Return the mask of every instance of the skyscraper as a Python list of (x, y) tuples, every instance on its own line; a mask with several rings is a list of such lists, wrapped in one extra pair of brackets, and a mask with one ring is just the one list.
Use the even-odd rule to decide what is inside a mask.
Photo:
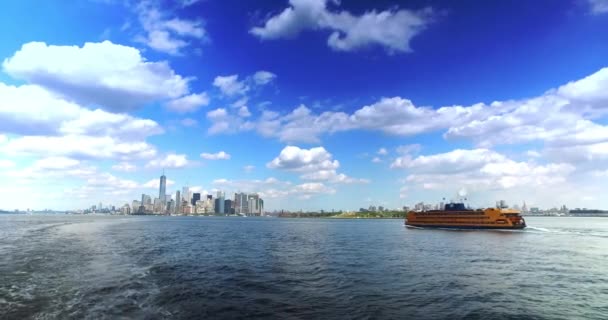
[(181, 207), (182, 201), (179, 189), (177, 192), (176, 190), (175, 205), (175, 214), (180, 214), (181, 212)]
[(164, 171), (163, 169), (163, 173), (160, 177), (159, 197), (159, 198), (161, 202), (161, 211), (163, 211), (166, 207), (166, 176), (164, 175)]
[(225, 212), (225, 208), (224, 210), (225, 205), (224, 200), (225, 202), (225, 196), (224, 192), (220, 191), (218, 191), (217, 194), (218, 206), (214, 209), (216, 209), (216, 213), (224, 214)]
[(247, 194), (245, 193), (235, 193), (234, 206), (236, 214), (242, 215), (246, 215), (249, 213), (249, 209)]
[(181, 194), (183, 202), (184, 201), (189, 202), (191, 201), (191, 197), (189, 187), (188, 188), (187, 186), (182, 188), (182, 194)]
[(224, 213), (227, 214), (234, 214), (234, 212), (232, 212), (232, 200), (229, 199), (225, 199), (224, 202)]
[(200, 200), (201, 198), (201, 194), (199, 193), (193, 193), (191, 203), (193, 206), (196, 205), (196, 201)]

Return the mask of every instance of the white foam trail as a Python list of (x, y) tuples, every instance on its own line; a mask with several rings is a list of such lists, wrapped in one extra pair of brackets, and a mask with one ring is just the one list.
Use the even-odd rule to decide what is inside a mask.
[(546, 232), (552, 232), (551, 230), (544, 228), (539, 227), (527, 226), (526, 229), (539, 231)]

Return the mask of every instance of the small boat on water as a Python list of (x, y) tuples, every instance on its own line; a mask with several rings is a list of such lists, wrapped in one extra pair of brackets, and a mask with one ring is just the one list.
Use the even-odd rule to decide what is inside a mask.
[(405, 226), (439, 228), (470, 229), (522, 229), (526, 227), (526, 223), (519, 210), (509, 209), (501, 207), (475, 210), (465, 207), (464, 203), (449, 203), (444, 206), (443, 210), (411, 211), (406, 214)]

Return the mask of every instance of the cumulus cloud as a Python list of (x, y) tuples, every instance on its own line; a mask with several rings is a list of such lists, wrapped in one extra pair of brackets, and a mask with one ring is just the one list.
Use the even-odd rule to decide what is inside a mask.
[(208, 95), (204, 92), (197, 94), (192, 94), (188, 95), (169, 101), (166, 105), (168, 109), (181, 113), (188, 113), (197, 111), (201, 107), (209, 105), (209, 99)]
[(251, 116), (251, 112), (249, 110), (247, 106), (243, 106), (239, 108), (238, 114), (239, 116), (244, 118), (249, 117)]
[(229, 160), (231, 157), (231, 155), (223, 151), (220, 151), (216, 153), (202, 153), (200, 154), (201, 158), (208, 160)]
[(438, 189), (453, 188), (464, 186), (505, 189), (517, 187), (542, 187), (565, 182), (568, 176), (575, 171), (575, 167), (566, 163), (550, 163), (542, 165), (531, 162), (518, 162), (494, 151), (486, 149), (458, 149), (449, 152), (431, 155), (422, 155), (415, 158), (401, 157), (394, 161), (391, 167), (406, 169), (409, 174), (405, 180), (409, 183), (427, 189)]
[(332, 159), (332, 155), (322, 147), (317, 147), (309, 149), (302, 149), (296, 146), (286, 146), (277, 157), (267, 164), (267, 168), (301, 172), (311, 172), (321, 170), (335, 170), (340, 166), (338, 161)]
[(137, 168), (136, 166), (128, 162), (121, 162), (112, 166), (112, 169), (118, 171), (128, 172), (132, 172), (136, 170)]
[(185, 154), (174, 154), (172, 153), (160, 158), (150, 160), (146, 165), (147, 168), (181, 168), (185, 167), (190, 164), (190, 163)]
[[(363, 107), (350, 114), (343, 112), (327, 111), (317, 114), (302, 104), (286, 115), (282, 115), (266, 109), (256, 121), (251, 120), (249, 124), (239, 130), (249, 130), (254, 129), (261, 135), (265, 137), (275, 137), (284, 142), (293, 143), (298, 142), (319, 143), (321, 135), (353, 130), (379, 130), (391, 135), (408, 136), (435, 131), (486, 117), (492, 111), (487, 109), (481, 104), (474, 105), (469, 107), (455, 106), (433, 109), (429, 107), (417, 107), (409, 100), (398, 97), (383, 98), (375, 103)], [(224, 121), (210, 119), (214, 124)], [(222, 132), (219, 130), (214, 133)]]
[(65, 157), (47, 157), (49, 158), (38, 159), (34, 164), (34, 166), (40, 169), (47, 169), (51, 170), (56, 169), (63, 169), (77, 167), (81, 162), (78, 160)]
[(145, 142), (123, 141), (107, 136), (99, 137), (91, 136), (67, 135), (65, 136), (25, 136), (12, 139), (7, 143), (1, 147), (1, 150), (9, 154), (23, 154), (38, 155), (61, 156), (106, 159), (116, 159), (149, 158), (155, 156), (157, 152), (155, 147)]
[(294, 146), (286, 146), (277, 157), (267, 164), (267, 168), (301, 173), (301, 178), (305, 180), (311, 180), (326, 181), (334, 183), (366, 183), (370, 181), (364, 179), (357, 179), (349, 177), (336, 171), (340, 165), (338, 161), (333, 159), (333, 156), (322, 147), (317, 147), (309, 149), (304, 149)]
[(239, 81), (238, 78), (240, 76), (236, 75), (222, 76), (218, 76), (214, 79), (213, 84), (216, 87), (226, 96), (243, 95), (250, 89), (243, 81)]
[[(480, 103), (467, 106), (445, 106), (436, 109), (424, 106), (416, 106), (409, 100), (399, 97), (383, 98), (374, 103), (360, 108), (351, 113), (327, 111), (318, 114), (302, 104), (285, 115), (267, 109), (256, 119), (250, 119), (245, 126), (230, 126), (225, 123), (233, 131), (255, 130), (260, 136), (276, 138), (287, 143), (305, 142), (310, 143), (319, 143), (323, 135), (344, 131), (359, 130), (380, 131), (390, 135), (409, 136), (439, 131), (444, 131), (443, 137), (448, 140), (468, 140), (474, 142), (477, 147), (487, 149), (497, 145), (537, 142), (543, 143), (546, 151), (539, 151), (557, 161), (564, 159), (598, 159), (597, 152), (604, 142), (608, 142), (608, 126), (592, 120), (604, 117), (608, 108), (608, 68), (604, 68), (589, 76), (548, 91), (539, 96), (520, 100), (495, 101), (489, 104)], [(410, 145), (398, 149), (397, 153), (415, 155), (420, 151), (420, 145)], [(579, 155), (570, 155), (570, 150), (577, 150), (585, 154)], [(559, 157), (559, 150), (563, 150), (564, 155)]]
[(388, 153), (387, 149), (385, 148), (380, 148), (377, 152), (378, 155), (387, 155)]
[(7, 159), (0, 159), (0, 169), (12, 168), (16, 166), (15, 162)]
[(239, 117), (231, 116), (225, 108), (220, 108), (207, 112), (207, 118), (212, 124), (208, 131), (209, 134), (230, 133), (245, 131), (253, 129), (253, 123), (246, 121)]
[(11, 57), (4, 60), (3, 69), (13, 77), (25, 80), (30, 83), (39, 85), (83, 104), (100, 106), (111, 111), (127, 111), (156, 100), (175, 99), (189, 93), (188, 83), (191, 79), (176, 74), (166, 62), (148, 62), (137, 49), (105, 41), (100, 43), (86, 43), (81, 47), (48, 45), (42, 42), (33, 42), (27, 43)]
[(258, 71), (253, 75), (253, 79), (256, 85), (265, 85), (271, 82), (276, 78), (276, 74), (273, 73), (268, 71), (265, 71), (261, 70), (263, 71)]
[(250, 33), (264, 40), (287, 38), (293, 38), (303, 31), (308, 30), (326, 30), (331, 32), (327, 40), (328, 47), (338, 51), (352, 51), (374, 45), (382, 46), (389, 52), (407, 52), (412, 51), (409, 44), (411, 39), (425, 29), (431, 21), (432, 9), (417, 11), (393, 8), (382, 11), (371, 10), (359, 15), (354, 15), (345, 10), (333, 12), (328, 7), (329, 0), (290, 0), (290, 6), (278, 14), (265, 21), (263, 26), (257, 26), (250, 29)]
[(591, 13), (595, 14), (599, 14), (608, 13), (608, 0), (588, 0), (590, 8)]
[[(173, 55), (179, 55), (183, 49), (191, 44), (185, 39), (193, 39), (201, 41), (206, 39), (206, 31), (203, 26), (203, 22), (199, 20), (188, 20), (177, 18), (168, 18), (166, 12), (162, 12), (149, 1), (142, 1), (136, 8), (139, 18), (140, 23), (146, 34), (145, 36), (139, 36), (136, 40), (145, 44), (155, 50)], [(191, 0), (182, 2), (188, 4), (196, 2)]]

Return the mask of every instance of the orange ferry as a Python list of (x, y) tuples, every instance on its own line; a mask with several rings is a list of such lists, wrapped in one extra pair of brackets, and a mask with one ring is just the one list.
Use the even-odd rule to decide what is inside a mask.
[(500, 208), (495, 208), (479, 209), (475, 210), (466, 208), (463, 203), (450, 203), (445, 205), (443, 210), (433, 210), (416, 212), (416, 211), (407, 212), (405, 226), (444, 228), (469, 229), (522, 229), (526, 227), (526, 223), (519, 210)]

